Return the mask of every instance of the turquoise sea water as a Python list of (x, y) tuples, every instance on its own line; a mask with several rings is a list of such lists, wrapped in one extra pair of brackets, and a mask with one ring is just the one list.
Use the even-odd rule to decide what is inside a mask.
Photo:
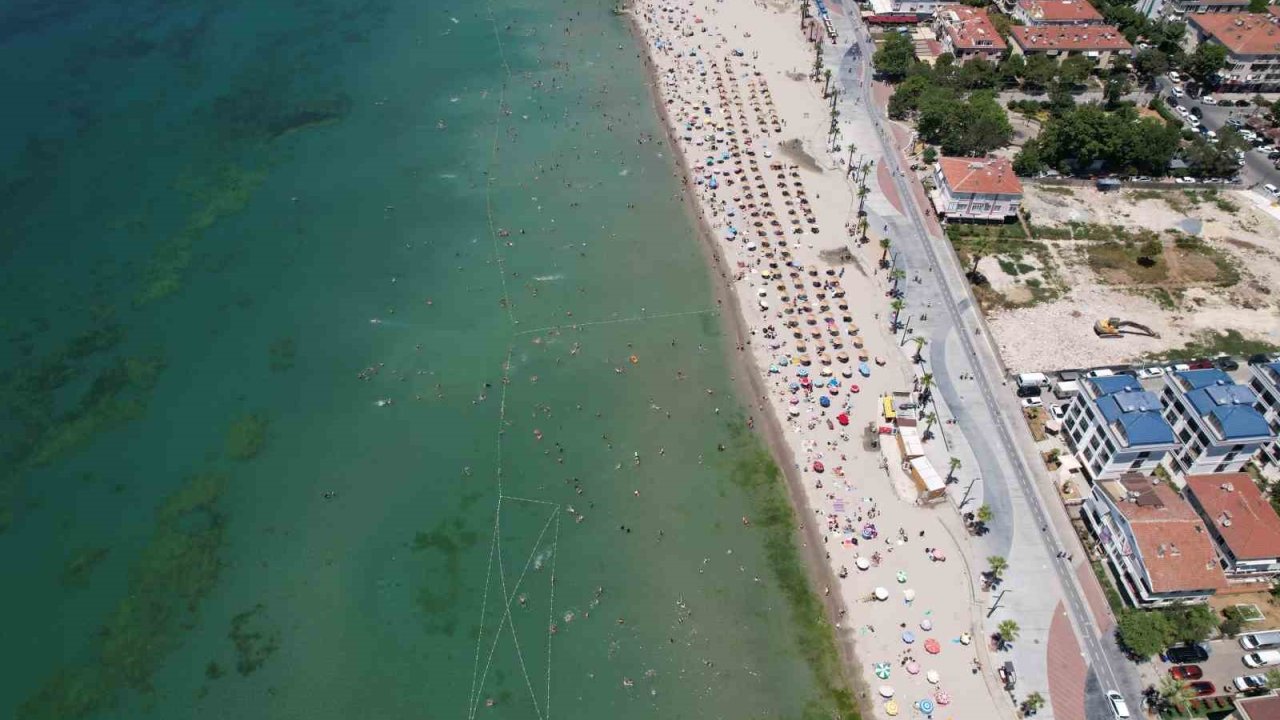
[(0, 113), (1, 392), (0, 559), (9, 581), (0, 597), (0, 716), (24, 718), (627, 718), (798, 717), (825, 704), (796, 638), (797, 626), (766, 558), (761, 533), (739, 522), (753, 508), (729, 470), (743, 457), (729, 426), (741, 414), (732, 392), (714, 300), (631, 39), (608, 5), (574, 1), (491, 3), (319, 0), (279, 3), (23, 1), (0, 7), (0, 72), (10, 112)]

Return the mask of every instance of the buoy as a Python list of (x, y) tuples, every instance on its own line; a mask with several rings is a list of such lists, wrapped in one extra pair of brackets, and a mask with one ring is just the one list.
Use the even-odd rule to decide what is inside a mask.
[(637, 355), (631, 355), (629, 359), (632, 364), (637, 364), (639, 360)]

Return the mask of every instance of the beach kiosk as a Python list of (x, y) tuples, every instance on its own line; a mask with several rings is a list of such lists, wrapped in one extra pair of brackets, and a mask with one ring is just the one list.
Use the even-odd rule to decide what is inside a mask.
[(900, 427), (897, 436), (898, 446), (903, 458), (907, 460), (923, 456), (925, 454), (922, 440), (919, 431), (916, 427)]
[(908, 460), (907, 467), (909, 474), (917, 489), (917, 500), (922, 503), (928, 503), (945, 498), (945, 479), (940, 476), (926, 457), (921, 456)]

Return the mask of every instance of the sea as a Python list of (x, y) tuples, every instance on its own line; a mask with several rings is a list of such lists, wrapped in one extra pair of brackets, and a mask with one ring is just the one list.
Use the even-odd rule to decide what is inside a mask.
[(752, 411), (737, 398), (723, 318), (625, 18), (604, 0), (7, 0), (0, 12), (0, 442), (0, 656), (0, 717), (32, 719), (309, 718), (830, 718), (833, 705), (821, 627), (810, 590), (796, 588), (795, 541), (762, 446), (743, 427)]

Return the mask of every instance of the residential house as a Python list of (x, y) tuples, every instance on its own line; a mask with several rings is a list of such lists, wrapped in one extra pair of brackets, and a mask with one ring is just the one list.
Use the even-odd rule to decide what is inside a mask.
[(940, 7), (935, 18), (935, 32), (943, 52), (951, 53), (957, 62), (963, 64), (975, 58), (982, 58), (993, 63), (999, 62), (1007, 46), (992, 23), (986, 9), (959, 4), (948, 4)]
[(935, 188), (932, 193), (935, 208), (940, 216), (953, 221), (959, 220), (1004, 221), (1010, 218), (1016, 218), (1022, 195), (1022, 188), (1009, 160), (1002, 158), (978, 158), (944, 157), (939, 159), (934, 172)]
[(1103, 24), (1104, 18), (1087, 0), (1019, 0), (1011, 15), (1024, 25), (1031, 26), (1062, 25), (1084, 25)]
[(1235, 712), (1226, 719), (1229, 720), (1280, 720), (1280, 695), (1273, 691), (1270, 694), (1252, 697), (1245, 697), (1238, 695), (1234, 698)]
[(1134, 49), (1116, 27), (1111, 25), (1045, 25), (1041, 26), (1015, 26), (1010, 29), (1011, 48), (1014, 53), (1029, 56), (1036, 54), (1045, 54), (1059, 62), (1068, 57), (1083, 56), (1094, 60), (1098, 68), (1107, 68), (1116, 55), (1132, 56)]
[(1226, 473), (1209, 475), (1192, 475), (1185, 478), (1184, 492), (1190, 504), (1200, 516), (1209, 532), (1228, 583), (1245, 586), (1270, 581), (1280, 574), (1280, 517), (1251, 477), (1245, 473)]
[(941, 0), (869, 0), (869, 4), (874, 16), (884, 17), (889, 16), (896, 16), (913, 15), (922, 20), (926, 20), (934, 15), (940, 5), (945, 3)]
[(1217, 368), (1176, 372), (1166, 375), (1163, 393), (1164, 415), (1182, 446), (1168, 455), (1171, 467), (1175, 472), (1190, 475), (1240, 471), (1260, 448), (1275, 441), (1276, 437), (1262, 415), (1255, 407), (1259, 400), (1252, 389), (1237, 384), (1224, 372)]
[[(1254, 390), (1260, 401), (1256, 407), (1263, 415), (1273, 434), (1280, 437), (1280, 363), (1264, 363), (1250, 366), (1251, 378), (1248, 386)], [(1280, 441), (1274, 441), (1263, 445), (1259, 452), (1258, 457), (1262, 462), (1276, 464), (1280, 463)]]
[(1112, 479), (1130, 471), (1149, 476), (1169, 452), (1177, 448), (1178, 443), (1172, 429), (1163, 417), (1159, 397), (1154, 393), (1145, 391), (1133, 375), (1115, 375), (1107, 377), (1090, 378), (1080, 381), (1079, 390), (1068, 407), (1063, 420), (1063, 432), (1087, 475), (1094, 479)]
[(1202, 602), (1227, 584), (1204, 523), (1194, 510), (1166, 483), (1158, 483), (1146, 476), (1127, 474), (1118, 479), (1096, 482), (1081, 508), (1081, 517), (1096, 539), (1117, 579), (1122, 597), (1132, 606), (1147, 608), (1186, 602)]
[(1140, 0), (1134, 6), (1135, 10), (1149, 18), (1159, 20), (1164, 19), (1183, 20), (1186, 15), (1196, 13), (1240, 13), (1247, 12), (1249, 5), (1248, 0)]
[(1226, 65), (1218, 74), (1220, 80), (1219, 89), (1225, 92), (1272, 92), (1280, 90), (1280, 18), (1273, 13), (1254, 13), (1236, 12), (1231, 14), (1215, 13), (1196, 13), (1186, 15), (1186, 32), (1184, 47), (1190, 52), (1201, 43), (1215, 43), (1227, 49)]

